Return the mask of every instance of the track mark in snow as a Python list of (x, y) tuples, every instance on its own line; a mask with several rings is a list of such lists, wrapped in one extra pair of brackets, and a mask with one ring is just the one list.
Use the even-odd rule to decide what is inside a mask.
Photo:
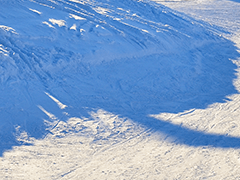
[[(43, 25), (34, 32), (28, 31), (29, 35), (16, 38), (4, 32), (1, 41), (5, 41), (5, 33), (9, 43), (1, 42), (2, 52), (10, 50), (10, 54), (14, 51), (19, 57), (12, 60), (17, 64), (15, 69), (21, 69), (26, 75), (17, 72), (17, 78), (7, 77), (7, 72), (12, 69), (6, 66), (4, 73), (8, 83), (14, 81), (12, 94), (5, 98), (12, 98), (10, 102), (4, 101), (8, 106), (1, 105), (0, 111), (10, 115), (3, 116), (7, 121), (2, 122), (15, 125), (16, 121), (25, 129), (16, 136), (18, 141), (32, 142), (30, 132), (32, 132), (34, 145), (14, 147), (0, 159), (4, 165), (0, 172), (0, 179), (7, 177), (13, 178), (27, 176), (23, 179), (100, 179), (188, 179), (202, 179), (204, 174), (215, 177), (226, 177), (215, 165), (221, 163), (222, 168), (231, 162), (235, 166), (234, 160), (239, 159), (238, 148), (239, 138), (230, 138), (239, 136), (239, 97), (234, 99), (235, 105), (225, 101), (222, 107), (209, 108), (205, 106), (217, 102), (223, 102), (223, 98), (230, 94), (237, 93), (232, 86), (234, 68), (228, 58), (234, 59), (234, 49), (232, 44), (209, 33), (204, 25), (200, 27), (183, 18), (175, 15), (168, 9), (162, 14), (163, 7), (156, 8), (140, 1), (104, 1), (107, 8), (99, 13), (93, 10), (103, 5), (101, 1), (82, 1), (72, 0), (71, 5), (68, 1), (38, 0), (54, 7), (55, 9), (34, 6), (42, 12), (43, 16), (37, 16), (40, 23), (52, 17), (57, 18), (45, 23), (50, 27), (54, 27), (54, 31)], [(30, 100), (22, 98), (15, 92), (22, 92), (17, 83), (24, 83), (27, 88), (32, 83), (36, 84), (30, 88), (31, 104), (25, 106)], [(239, 173), (239, 168), (231, 166), (225, 171)], [(61, 26), (69, 26), (78, 31), (62, 31)], [(157, 140), (152, 140), (152, 135), (156, 132), (161, 134)], [(126, 9), (131, 8), (131, 11), (117, 11), (117, 6)], [(40, 130), (38, 122), (44, 122), (46, 126)], [(21, 29), (18, 25), (9, 21), (10, 26)], [(69, 108), (58, 100), (58, 96), (68, 104)], [(156, 114), (156, 119), (145, 117), (149, 114)], [(25, 16), (32, 15), (27, 8)], [(200, 108), (192, 112), (185, 109)], [(9, 17), (13, 16), (17, 19), (16, 15), (9, 13)], [(223, 92), (227, 84), (230, 88)], [(204, 56), (198, 58), (197, 52)], [(35, 117), (42, 120), (35, 122)], [(157, 126), (153, 123), (162, 121)], [(234, 140), (229, 145), (227, 140)], [(38, 136), (35, 130), (41, 131)], [(238, 159), (232, 156), (233, 151)], [(91, 59), (94, 66), (89, 65)], [(232, 105), (226, 108), (224, 104)], [(85, 118), (83, 113), (89, 113)], [(42, 140), (40, 135), (46, 135)], [(39, 36), (38, 31), (44, 32)], [(88, 107), (86, 111), (81, 107)], [(33, 23), (32, 27), (39, 25)], [(113, 61), (109, 63), (106, 58)], [(36, 81), (35, 74), (39, 77)], [(46, 92), (51, 92), (55, 97)], [(45, 114), (49, 117), (46, 121)], [(169, 22), (169, 26), (163, 25)], [(41, 37), (47, 37), (48, 41)], [(113, 5), (107, 6), (108, 2)], [(20, 9), (25, 6), (21, 4)], [(83, 37), (79, 31), (84, 33)], [(7, 89), (4, 93), (8, 95)], [(216, 95), (215, 99), (211, 97)]]

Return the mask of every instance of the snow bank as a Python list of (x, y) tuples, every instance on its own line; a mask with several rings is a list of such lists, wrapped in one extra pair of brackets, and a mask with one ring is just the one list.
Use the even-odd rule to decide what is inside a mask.
[(0, 131), (1, 153), (13, 145), (18, 144), (16, 132), (21, 131), (33, 138), (42, 138), (49, 133), (45, 120), (54, 121), (58, 118), (64, 123), (71, 117), (89, 117), (88, 112), (103, 109), (114, 114), (128, 118), (150, 129), (154, 127), (157, 121), (149, 117), (149, 114), (167, 113), (176, 113), (195, 108), (202, 109), (213, 103), (228, 101), (226, 97), (237, 92), (232, 83), (235, 77), (235, 66), (230, 60), (239, 56), (233, 43), (219, 36), (219, 32), (208, 24), (197, 21), (163, 6), (147, 1), (124, 0), (120, 1), (94, 1), (60, 0), (56, 1), (40, 0), (23, 1), (4, 1), (0, 8), (0, 76), (1, 90), (0, 105), (1, 121)]

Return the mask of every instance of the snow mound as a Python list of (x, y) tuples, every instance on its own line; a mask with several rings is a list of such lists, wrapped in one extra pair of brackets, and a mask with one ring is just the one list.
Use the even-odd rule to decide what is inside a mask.
[(52, 122), (59, 118), (63, 122), (72, 117), (88, 116), (89, 111), (102, 109), (108, 112), (129, 118), (152, 129), (148, 115), (164, 112), (180, 112), (194, 108), (205, 108), (210, 104), (227, 100), (226, 96), (237, 93), (232, 83), (236, 66), (229, 60), (234, 59), (239, 55), (233, 43), (220, 36), (218, 31), (209, 25), (190, 18), (163, 6), (147, 1), (123, 0), (102, 0), (98, 1), (86, 0), (20, 0), (16, 1), (1, 1), (0, 14), (0, 81), (1, 85), (0, 110), (1, 115), (0, 138), (2, 152), (18, 142), (16, 132), (22, 131), (35, 138), (42, 138), (49, 132), (45, 120)]

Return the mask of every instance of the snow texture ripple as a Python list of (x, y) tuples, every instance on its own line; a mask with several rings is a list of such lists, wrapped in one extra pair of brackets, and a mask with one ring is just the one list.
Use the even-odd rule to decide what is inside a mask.
[[(239, 43), (239, 27), (232, 28), (224, 28), (219, 24), (213, 24), (205, 19), (197, 18), (191, 14), (187, 15), (151, 1), (118, 0), (8, 0), (0, 0), (0, 152), (1, 156), (0, 179), (83, 179), (186, 179), (217, 178), (226, 177), (234, 179), (238, 178), (240, 159), (239, 108)], [(216, 164), (232, 173), (228, 174), (220, 171)]]

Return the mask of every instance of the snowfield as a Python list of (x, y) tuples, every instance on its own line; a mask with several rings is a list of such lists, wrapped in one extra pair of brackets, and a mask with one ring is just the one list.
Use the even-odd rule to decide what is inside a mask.
[(240, 179), (240, 75), (239, 67), (240, 53), (240, 1), (236, 0), (151, 1), (147, 0), (97, 0), (0, 0), (0, 179), (154, 179)]

